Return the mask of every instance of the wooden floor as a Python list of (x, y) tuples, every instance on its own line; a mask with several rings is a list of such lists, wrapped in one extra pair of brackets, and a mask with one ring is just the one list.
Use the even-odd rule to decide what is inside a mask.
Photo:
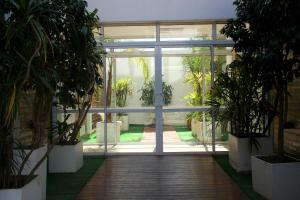
[(77, 200), (157, 200), (208, 200), (212, 199), (229, 200), (238, 200), (247, 199), (239, 189), (222, 170), (211, 156), (198, 156), (125, 156), (109, 157), (86, 186), (84, 188), (79, 195)]

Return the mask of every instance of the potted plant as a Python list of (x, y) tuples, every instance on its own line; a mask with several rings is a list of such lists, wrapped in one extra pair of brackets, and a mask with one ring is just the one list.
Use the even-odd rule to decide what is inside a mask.
[[(57, 34), (54, 21), (55, 12), (49, 8), (53, 7), (46, 1), (2, 1), (0, 4), (1, 9), (0, 24), (1, 43), (0, 52), (1, 79), (0, 88), (1, 93), (0, 108), (1, 112), (0, 123), (0, 156), (1, 160), (0, 171), (0, 197), (4, 199), (46, 199), (46, 159), (51, 148), (51, 146), (47, 149), (40, 133), (39, 129), (48, 117), (39, 119), (40, 124), (35, 124), (31, 143), (28, 150), (23, 150), (25, 148), (15, 135), (15, 124), (18, 120), (20, 99), (25, 98), (27, 90), (33, 85), (41, 87), (35, 89), (37, 90), (46, 86), (46, 82), (40, 74), (41, 71), (45, 72), (44, 68), (47, 62), (48, 48), (52, 44), (50, 43), (51, 33)], [(51, 107), (51, 102), (44, 108)], [(49, 97), (54, 94), (50, 92)]]
[[(141, 95), (140, 99), (143, 103), (141, 104), (144, 106), (153, 106), (154, 104), (154, 81), (152, 80), (150, 81), (146, 81), (141, 89), (142, 94)], [(173, 93), (173, 87), (165, 82), (163, 80), (162, 84), (163, 102), (164, 105), (168, 105), (171, 104)], [(155, 124), (155, 116), (150, 116), (150, 124)]]
[[(132, 95), (132, 88), (131, 86), (132, 82), (130, 78), (125, 78), (117, 80), (116, 85), (116, 105), (119, 107), (125, 107), (127, 102), (127, 96)], [(126, 114), (121, 113), (120, 115), (119, 113), (119, 118), (122, 123), (121, 130), (124, 131), (128, 131), (129, 127), (129, 122), (128, 115)]]
[[(107, 113), (105, 117), (106, 117), (107, 131), (106, 139), (107, 143), (114, 144), (115, 144), (119, 141), (122, 123), (121, 121), (117, 121), (113, 118), (112, 113)], [(114, 58), (109, 57), (108, 60), (108, 75), (107, 88), (106, 101), (106, 105), (107, 107), (111, 107), (112, 102), (113, 82), (113, 64), (114, 64), (113, 60)], [(101, 121), (103, 122), (97, 122), (96, 127), (96, 141), (101, 144), (105, 143), (105, 121)]]
[[(192, 87), (192, 91), (187, 95), (184, 98), (189, 106), (200, 106), (205, 104), (205, 100), (209, 95), (209, 90), (207, 90), (210, 85), (211, 78), (210, 67), (210, 57), (204, 56), (185, 56), (182, 62), (186, 69), (187, 73), (184, 81)], [(202, 142), (204, 138), (203, 128), (206, 127), (206, 120), (202, 120), (207, 118), (206, 114), (202, 112), (192, 112), (187, 115), (187, 119), (190, 120), (192, 134), (196, 136)], [(193, 48), (193, 52), (199, 51), (199, 48)]]
[(238, 57), (237, 59), (227, 66), (227, 70), (220, 73), (214, 83), (211, 100), (209, 101), (215, 112), (213, 115), (215, 115), (217, 120), (222, 123), (230, 123), (229, 146), (229, 162), (232, 167), (239, 172), (247, 172), (251, 170), (250, 156), (265, 153), (272, 153), (273, 151), (271, 138), (268, 136), (268, 132), (264, 130), (265, 116), (268, 112), (268, 104), (265, 97), (265, 93), (263, 92), (261, 83), (256, 80), (256, 77), (251, 76), (248, 66), (244, 64), (242, 60)]
[[(64, 20), (65, 26), (62, 26), (62, 34), (67, 33), (62, 37), (58, 38), (55, 44), (57, 48), (63, 49), (57, 57), (56, 61), (58, 78), (56, 97), (57, 97), (57, 106), (61, 106), (64, 111), (62, 122), (57, 122), (56, 126), (52, 132), (57, 133), (51, 135), (50, 141), (54, 138), (59, 137), (58, 143), (54, 147), (49, 156), (49, 171), (57, 173), (75, 172), (81, 168), (83, 164), (83, 144), (79, 139), (80, 130), (86, 118), (88, 112), (91, 106), (93, 94), (96, 88), (102, 84), (102, 79), (98, 71), (102, 64), (101, 54), (103, 53), (101, 48), (97, 47), (97, 43), (94, 37), (93, 30), (97, 27), (98, 23), (97, 10), (91, 12), (87, 11), (87, 6), (85, 1), (74, 1), (64, 8), (65, 17)], [(67, 112), (67, 108), (72, 108), (77, 110), (75, 120), (71, 123), (67, 123), (70, 116)]]
[[(251, 160), (252, 168), (252, 182), (254, 190), (269, 199), (299, 199), (300, 193), (299, 187), (300, 183), (300, 162), (287, 156), (284, 147), (284, 128), (287, 122), (288, 100), (289, 92), (288, 87), (288, 83), (294, 80), (299, 74), (299, 47), (300, 41), (299, 37), (300, 27), (298, 22), (300, 3), (299, 1), (263, 1), (265, 2), (241, 0), (243, 1), (235, 1), (237, 16), (236, 20), (231, 20), (226, 26), (224, 32), (233, 39), (235, 43), (234, 47), (237, 52), (241, 54), (241, 59), (245, 64), (249, 66), (249, 74), (257, 80), (263, 86), (263, 90), (268, 98), (268, 103), (272, 109), (269, 110), (268, 115), (269, 120), (278, 119), (273, 123), (278, 123), (278, 131), (274, 131), (277, 146), (276, 150), (276, 154), (270, 155), (265, 154), (257, 156), (252, 156)], [(270, 129), (271, 124), (267, 123), (264, 129)]]

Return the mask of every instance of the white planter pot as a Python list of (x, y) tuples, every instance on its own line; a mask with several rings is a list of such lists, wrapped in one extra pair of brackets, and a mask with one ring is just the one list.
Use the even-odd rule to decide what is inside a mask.
[(282, 163), (270, 163), (260, 159), (255, 156), (251, 156), (252, 168), (252, 185), (255, 191), (268, 199), (273, 200), (281, 200), (285, 199), (290, 200), (300, 200), (300, 162)]
[(256, 138), (260, 145), (261, 145), (261, 149), (257, 150), (253, 144), (252, 147), (252, 153), (249, 144), (249, 139), (247, 138), (239, 138), (233, 135), (229, 134), (229, 162), (232, 167), (238, 172), (247, 172), (251, 170), (251, 155), (272, 154), (273, 152), (273, 142), (271, 137), (262, 137)]
[(55, 145), (51, 152), (50, 151), (49, 160), (49, 172), (54, 173), (73, 173), (77, 171), (82, 167), (83, 163), (83, 144), (84, 143), (80, 142), (75, 145)]
[(195, 119), (192, 119), (191, 121), (191, 125), (192, 133), (193, 135), (197, 135), (197, 138), (201, 141), (203, 141), (204, 136), (203, 133), (203, 122), (199, 121)]
[(15, 189), (1, 189), (0, 192), (0, 199), (3, 200), (39, 200), (43, 199), (42, 194), (42, 186), (41, 181), (39, 176), (37, 176), (27, 184), (21, 188)]
[(124, 116), (120, 116), (119, 120), (122, 122), (121, 129), (121, 131), (128, 131), (129, 129), (129, 119), (128, 115), (122, 115)]
[[(115, 122), (107, 123), (107, 143), (111, 144), (115, 144), (119, 142), (120, 140), (120, 132), (122, 124), (122, 122), (121, 121), (117, 121)], [(99, 122), (97, 123), (96, 134), (96, 142), (98, 143), (102, 143), (102, 145), (105, 141), (103, 140), (105, 139), (104, 134), (105, 129), (104, 128), (104, 122)]]
[[(47, 152), (47, 147), (46, 145), (44, 146), (34, 150), (30, 156), (22, 171), (22, 175), (28, 175), (35, 166)], [(42, 200), (46, 200), (46, 194), (47, 176), (47, 157), (34, 173), (36, 175), (38, 175), (39, 179), (38, 183), (41, 184)], [(29, 152), (29, 150), (25, 150), (26, 154), (30, 153)], [(15, 152), (15, 155), (18, 155), (18, 152)]]

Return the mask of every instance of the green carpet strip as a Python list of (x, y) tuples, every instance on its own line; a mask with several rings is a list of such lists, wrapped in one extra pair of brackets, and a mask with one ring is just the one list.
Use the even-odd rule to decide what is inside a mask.
[[(144, 130), (144, 125), (130, 125), (128, 131), (121, 131), (120, 138), (120, 142), (140, 142), (142, 138)], [(80, 140), (84, 142), (84, 144), (91, 144), (96, 143), (96, 131), (93, 131), (91, 134), (82, 136)]]
[(178, 136), (182, 142), (197, 142), (199, 141), (196, 136), (193, 135), (191, 130), (189, 130), (187, 126), (183, 125), (182, 126), (178, 125), (179, 126), (175, 126), (175, 129)]
[(231, 167), (229, 163), (229, 159), (228, 155), (216, 155), (212, 157), (215, 159), (215, 160), (221, 167), (231, 178), (238, 186), (250, 199), (255, 200), (265, 200), (265, 198), (264, 198), (253, 190), (252, 185), (252, 179), (251, 174), (244, 174), (238, 173)]
[(102, 164), (104, 160), (104, 158), (94, 157), (84, 157), (84, 164), (83, 166), (78, 172), (74, 173), (49, 173), (47, 179), (47, 200), (75, 200), (76, 197), (80, 192), (85, 185), (95, 173), (97, 170)]

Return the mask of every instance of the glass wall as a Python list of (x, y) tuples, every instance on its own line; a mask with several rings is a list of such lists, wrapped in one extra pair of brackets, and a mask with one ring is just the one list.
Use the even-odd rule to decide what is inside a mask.
[(134, 25), (135, 26), (105, 26), (104, 29), (104, 41), (107, 42), (134, 42), (155, 41), (156, 35), (156, 29), (155, 25), (149, 25), (145, 26), (145, 25), (138, 26)]
[[(190, 23), (192, 24), (169, 24), (121, 25), (104, 26), (102, 31), (104, 44), (107, 53), (105, 57), (105, 68), (100, 72), (105, 79), (105, 86), (97, 89), (94, 96), (91, 110), (87, 117), (82, 129), (84, 130), (80, 137), (84, 142), (84, 152), (127, 153), (139, 153), (188, 152), (202, 152), (227, 151), (228, 129), (227, 123), (216, 121), (214, 129), (212, 116), (208, 113), (209, 107), (207, 102), (211, 97), (212, 77), (217, 78), (219, 73), (226, 70), (226, 66), (232, 62), (234, 55), (230, 46), (231, 41), (219, 32), (225, 24), (210, 23), (202, 24)], [(163, 105), (154, 105), (155, 97), (162, 97)], [(162, 113), (164, 119), (160, 122), (156, 122), (156, 115)], [(163, 147), (163, 152), (157, 152), (158, 147)], [(215, 130), (215, 138), (213, 138), (213, 130)]]
[(160, 28), (160, 35), (161, 41), (177, 41), (198, 40), (211, 40), (212, 38), (212, 24), (194, 24), (190, 25), (161, 25)]

